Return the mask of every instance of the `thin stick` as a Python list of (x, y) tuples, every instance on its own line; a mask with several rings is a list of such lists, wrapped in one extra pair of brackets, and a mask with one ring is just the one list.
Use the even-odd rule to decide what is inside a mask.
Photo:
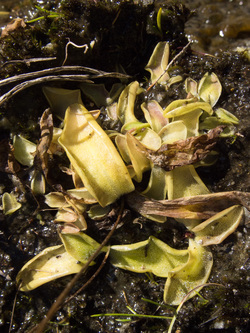
[(99, 273), (105, 264), (109, 255), (110, 251), (110, 247), (109, 246), (108, 250), (105, 255), (103, 259), (101, 264), (96, 271), (86, 283), (80, 288), (71, 296), (63, 303), (63, 306), (69, 302), (74, 298), (88, 286), (95, 278)]
[(178, 58), (183, 54), (191, 43), (191, 41), (185, 46), (184, 46), (182, 50), (171, 60), (162, 74), (157, 78), (155, 82), (151, 84), (147, 90), (147, 92), (152, 88), (154, 87), (157, 82), (161, 79), (172, 65), (176, 60)]
[(102, 249), (107, 243), (110, 239), (115, 231), (115, 230), (121, 219), (123, 211), (124, 206), (124, 202), (122, 200), (121, 206), (119, 210), (118, 216), (111, 230), (104, 240), (100, 245), (98, 248), (91, 256), (88, 260), (86, 264), (82, 267), (81, 271), (76, 274), (67, 285), (65, 288), (57, 298), (49, 310), (45, 318), (35, 327), (28, 332), (30, 333), (42, 333), (44, 330), (48, 322), (52, 319), (55, 314), (59, 309), (72, 288), (86, 270), (92, 261), (98, 256)]

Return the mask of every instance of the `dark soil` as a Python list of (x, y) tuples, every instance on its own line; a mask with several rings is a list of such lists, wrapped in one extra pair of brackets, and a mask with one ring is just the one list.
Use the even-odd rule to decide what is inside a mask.
[[(69, 37), (72, 42), (81, 45), (95, 40), (94, 49), (84, 55), (82, 49), (70, 47), (67, 65), (80, 65), (114, 72), (120, 67), (133, 79), (144, 83), (148, 75), (144, 68), (157, 42), (163, 40), (169, 40), (172, 56), (186, 44), (196, 18), (201, 21), (200, 11), (193, 14), (193, 6), (167, 2), (154, 4), (150, 1), (137, 4), (129, 2), (66, 0), (62, 2), (50, 0), (43, 6), (48, 10), (57, 11), (64, 14), (54, 20), (48, 17), (19, 29), (0, 40), (0, 78), (51, 67), (60, 66), (64, 60), (65, 46)], [(6, 102), (0, 109), (0, 139), (1, 143), (0, 184), (1, 193), (15, 191), (23, 207), (11, 216), (5, 216), (0, 211), (0, 324), (1, 332), (27, 332), (44, 317), (52, 304), (71, 277), (66, 277), (40, 287), (29, 293), (18, 292), (15, 280), (17, 273), (27, 261), (49, 246), (60, 244), (56, 226), (53, 221), (55, 212), (46, 211), (43, 197), (34, 198), (29, 189), (29, 170), (22, 168), (15, 174), (6, 171), (4, 161), (7, 152), (3, 149), (14, 133), (22, 133), (35, 142), (40, 138), (39, 119), (42, 113), (48, 106), (39, 85), (22, 91)], [(220, 158), (214, 166), (197, 170), (202, 179), (212, 192), (237, 190), (250, 192), (250, 171), (249, 62), (245, 56), (230, 49), (223, 42), (212, 55), (208, 54), (210, 45), (214, 47), (213, 39), (218, 33), (218, 27), (217, 33), (211, 34), (209, 44), (204, 47), (207, 32), (199, 32), (203, 42), (189, 49), (179, 60), (174, 70), (183, 76), (199, 80), (207, 71), (216, 73), (223, 86), (223, 93), (217, 105), (235, 114), (240, 120), (236, 140), (227, 139), (219, 143)], [(110, 332), (142, 333), (167, 332), (169, 323), (165, 320), (138, 319), (127, 322), (118, 322), (113, 317), (93, 318), (89, 316), (100, 313), (128, 313), (127, 304), (137, 313), (172, 316), (172, 310), (164, 306), (159, 307), (141, 299), (146, 298), (162, 304), (164, 280), (156, 277), (154, 281), (145, 275), (132, 273), (115, 268), (107, 263), (99, 275), (86, 290), (60, 309), (46, 332)], [(246, 333), (250, 330), (249, 315), (249, 261), (248, 257), (249, 211), (236, 231), (221, 244), (212, 247), (214, 265), (208, 282), (220, 283), (225, 287), (207, 287), (200, 291), (205, 300), (197, 296), (185, 304), (178, 316), (173, 332), (185, 333), (194, 332)], [(111, 240), (112, 244), (136, 242), (154, 235), (176, 248), (184, 248), (187, 244), (184, 227), (171, 220), (164, 224), (157, 224), (136, 215), (126, 206), (122, 222)], [(114, 222), (115, 216), (100, 222), (89, 221), (88, 234), (98, 241), (102, 241)], [(222, 1), (210, 6), (204, 0), (199, 7), (205, 20), (206, 15), (220, 22), (216, 15), (226, 15)], [(183, 82), (171, 87), (163, 97), (162, 103), (168, 103), (174, 99), (183, 97)], [(34, 16), (40, 16), (44, 13), (24, 3), (14, 14), (29, 20)], [(68, 188), (69, 182), (57, 167), (56, 160), (52, 166), (55, 184)], [(237, 44), (237, 40), (246, 42), (247, 28), (239, 28), (239, 32), (233, 36), (229, 34), (225, 37)], [(55, 56), (57, 60), (36, 63), (10, 62), (14, 60)], [(103, 258), (99, 258), (97, 262), (74, 288), (74, 292), (91, 276)], [(159, 6), (165, 10), (161, 33), (156, 27), (156, 17)], [(61, 83), (56, 86), (73, 89), (78, 87), (77, 83)], [(14, 86), (1, 87), (1, 95)], [(158, 91), (153, 89), (148, 98), (153, 98)], [(115, 81), (105, 80), (108, 87)], [(12, 308), (17, 293), (14, 315)], [(90, 101), (84, 100), (86, 106), (91, 107)], [(8, 327), (13, 314), (12, 327)]]

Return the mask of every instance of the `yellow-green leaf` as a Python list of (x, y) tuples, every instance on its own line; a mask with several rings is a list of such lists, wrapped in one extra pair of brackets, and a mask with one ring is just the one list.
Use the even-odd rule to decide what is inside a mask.
[(71, 163), (87, 189), (92, 196), (103, 206), (105, 206), (115, 201), (121, 196), (134, 190), (134, 186), (130, 177), (127, 169), (121, 157), (112, 142), (108, 136), (88, 111), (81, 104), (73, 104), (67, 109), (65, 117), (65, 125), (62, 134), (58, 140), (64, 149)]
[(84, 264), (78, 261), (65, 251), (64, 245), (60, 245), (47, 248), (25, 264), (19, 272), (17, 276), (17, 282), (20, 283), (20, 291), (29, 291), (34, 289), (44, 284), (53, 280), (67, 275), (76, 273), (80, 271)]
[(34, 159), (34, 155), (36, 151), (36, 144), (30, 141), (19, 135), (15, 135), (13, 138), (14, 155), (17, 161), (22, 164), (30, 167), (33, 165)]
[(217, 102), (220, 96), (222, 91), (222, 87), (218, 78), (216, 74), (214, 73), (209, 74), (208, 72), (207, 72), (200, 81), (198, 87), (198, 92), (199, 98), (203, 101), (208, 103), (213, 107)]
[[(188, 251), (189, 255), (188, 261), (183, 265), (176, 268), (169, 272), (167, 281), (166, 282), (164, 290), (164, 302), (171, 305), (176, 305), (180, 304), (184, 297), (189, 293), (188, 299), (194, 296), (202, 289), (202, 284), (206, 283), (209, 277), (212, 267), (213, 263), (213, 259), (212, 254), (208, 249), (198, 244), (194, 240), (190, 239)], [(194, 291), (190, 292), (195, 288), (201, 286)]]
[(234, 205), (216, 214), (212, 217), (202, 223), (201, 223), (192, 229), (196, 236), (195, 241), (204, 246), (221, 243), (228, 236), (235, 231), (239, 224), (243, 215), (244, 210), (242, 206), (238, 205)]
[[(100, 244), (90, 237), (83, 232), (79, 231), (81, 232), (70, 233), (60, 232), (60, 237), (64, 245), (66, 251), (74, 258), (79, 261), (83, 263), (86, 263), (92, 254), (99, 248)], [(102, 252), (106, 252), (107, 248), (105, 246), (102, 250)]]
[(10, 215), (14, 213), (16, 211), (21, 208), (22, 205), (19, 203), (13, 193), (11, 193), (5, 192), (2, 197), (2, 199), (3, 211), (4, 215)]
[[(146, 70), (150, 72), (151, 76), (151, 81), (154, 82), (163, 74), (168, 64), (169, 58), (169, 44), (166, 42), (159, 42), (156, 46), (150, 58), (148, 63), (145, 68)], [(166, 72), (161, 78), (158, 82), (158, 83), (162, 83), (167, 81), (169, 78), (169, 74)]]
[(176, 267), (181, 266), (187, 262), (188, 258), (188, 250), (177, 250), (172, 248), (160, 240), (152, 236), (150, 236), (148, 240), (132, 244), (124, 245), (119, 245), (111, 246), (110, 253), (110, 259), (112, 264), (117, 267), (127, 270), (139, 273), (143, 273), (150, 272), (160, 277), (167, 277), (169, 272)]

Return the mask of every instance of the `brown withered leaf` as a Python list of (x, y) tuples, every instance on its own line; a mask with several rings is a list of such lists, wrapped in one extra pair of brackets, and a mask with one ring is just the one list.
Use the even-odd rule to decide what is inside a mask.
[(220, 134), (226, 126), (219, 126), (200, 136), (191, 137), (185, 140), (179, 140), (171, 144), (164, 144), (156, 151), (145, 148), (142, 144), (139, 143), (138, 146), (147, 157), (149, 159), (153, 162), (153, 164), (162, 168), (167, 171), (173, 170), (176, 167), (192, 164), (202, 160), (210, 153), (216, 144)]
[(192, 197), (185, 197), (172, 200), (151, 200), (135, 192), (129, 193), (126, 197), (128, 203), (131, 208), (143, 215), (147, 214), (151, 214), (176, 218), (195, 219), (206, 219), (231, 206), (239, 204), (245, 207), (250, 211), (250, 192), (231, 191), (227, 192), (222, 192), (203, 195), (199, 195)]
[(21, 18), (16, 18), (6, 25), (6, 27), (2, 30), (1, 37), (4, 37), (9, 35), (10, 33), (11, 32), (19, 28), (23, 28), (27, 26), (26, 25), (23, 19)]
[(15, 174), (20, 170), (20, 166), (18, 162), (16, 160), (13, 152), (14, 148), (13, 147), (8, 140), (5, 139), (0, 142), (0, 170), (1, 172), (5, 172)]
[(50, 146), (52, 140), (53, 134), (53, 120), (51, 112), (49, 108), (44, 111), (40, 121), (41, 138), (37, 146), (36, 153), (34, 159), (34, 165), (37, 170), (41, 170), (44, 174), (44, 175), (47, 180), (48, 170), (48, 150)]

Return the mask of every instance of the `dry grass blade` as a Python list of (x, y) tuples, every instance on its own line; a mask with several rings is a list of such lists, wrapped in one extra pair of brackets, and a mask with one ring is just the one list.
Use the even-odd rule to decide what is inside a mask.
[(186, 301), (191, 293), (196, 290), (200, 288), (201, 287), (206, 287), (210, 286), (219, 287), (224, 287), (224, 285), (216, 283), (207, 283), (200, 285), (193, 289), (184, 297), (182, 301), (179, 305), (173, 317), (172, 318), (169, 328), (167, 333), (172, 333), (172, 330), (178, 314), (181, 309), (183, 305)]
[[(23, 80), (31, 79), (32, 78), (40, 77), (53, 73), (53, 74), (57, 73), (70, 72), (85, 72), (90, 74), (103, 75), (110, 74), (119, 75), (119, 77), (123, 78), (127, 78), (128, 76), (124, 74), (118, 73), (109, 73), (99, 70), (88, 67), (80, 66), (61, 66), (59, 67), (55, 67), (42, 70), (39, 71), (26, 73), (17, 75), (4, 79), (0, 80), (0, 87), (11, 83)], [(27, 61), (29, 60), (31, 59), (27, 59)]]
[(134, 192), (126, 196), (129, 206), (141, 214), (152, 214), (176, 218), (197, 219), (206, 219), (231, 206), (239, 204), (250, 210), (250, 192), (231, 191), (229, 192), (222, 192), (203, 195), (199, 195), (192, 197), (187, 197), (170, 200), (151, 200), (143, 196), (138, 193)]
[(0, 99), (0, 105), (1, 105), (9, 99), (13, 97), (14, 95), (23, 90), (34, 85), (47, 82), (63, 80), (65, 81), (88, 82), (93, 79), (100, 78), (109, 77), (118, 78), (122, 78), (126, 77), (127, 79), (127, 76), (119, 73), (111, 73), (101, 72), (99, 73), (94, 75), (86, 74), (68, 74), (56, 75), (52, 75), (41, 77), (23, 82), (17, 85), (6, 93), (1, 96)]

